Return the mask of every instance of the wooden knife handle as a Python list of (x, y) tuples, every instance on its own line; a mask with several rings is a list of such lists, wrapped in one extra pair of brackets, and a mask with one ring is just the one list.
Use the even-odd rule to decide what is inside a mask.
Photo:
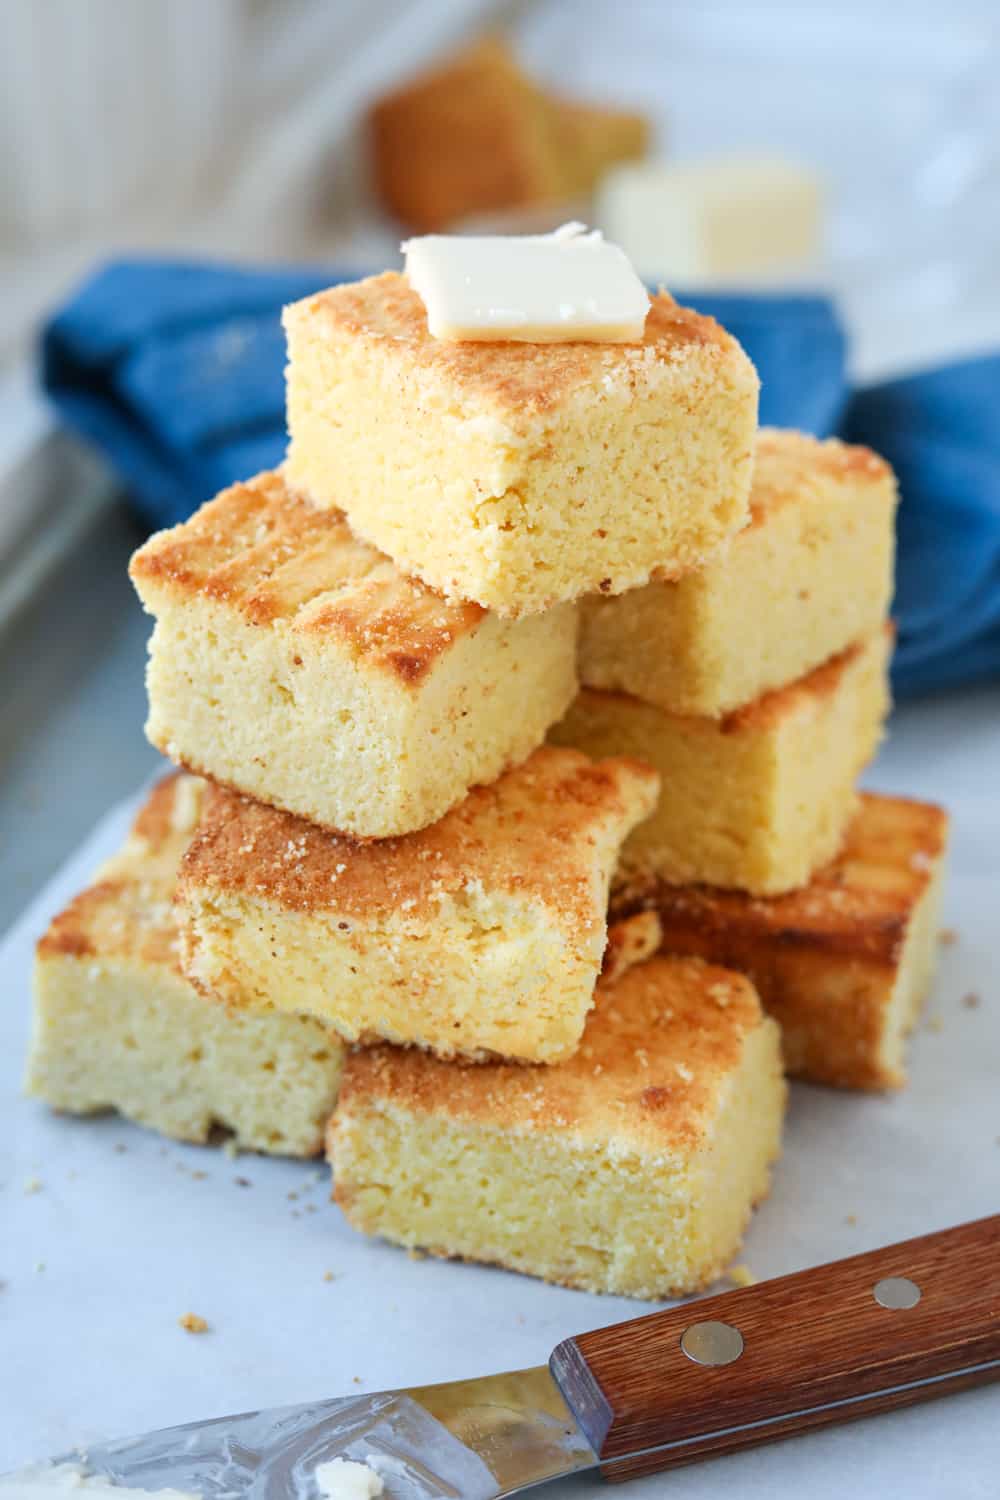
[[(599, 1458), (605, 1479), (622, 1480), (921, 1401), (1000, 1378), (1000, 1219), (1000, 1215), (585, 1334), (559, 1344), (552, 1355), (551, 1370)], [(699, 1363), (697, 1355), (729, 1359), (727, 1363)], [(726, 1328), (698, 1329), (709, 1322)]]

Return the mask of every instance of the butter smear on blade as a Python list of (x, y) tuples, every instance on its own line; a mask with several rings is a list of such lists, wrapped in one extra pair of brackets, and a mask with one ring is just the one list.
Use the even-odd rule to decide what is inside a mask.
[(153, 1495), (159, 1500), (201, 1500), (201, 1496), (196, 1493), (169, 1488), (152, 1491), (119, 1485), (105, 1475), (89, 1473), (82, 1465), (75, 1463), (42, 1464), (0, 1477), (0, 1500), (69, 1500), (72, 1495), (80, 1492), (82, 1500), (96, 1500), (100, 1497), (108, 1497), (112, 1500), (129, 1500), (139, 1496), (144, 1500)]
[(623, 251), (579, 223), (569, 223), (547, 235), (503, 236), (423, 236), (403, 243), (407, 280), (424, 302), (431, 337), (455, 341), (592, 342), (642, 342), (650, 297)]
[(376, 1500), (385, 1493), (381, 1478), (366, 1464), (338, 1458), (331, 1461), (318, 1465), (315, 1471), (316, 1481), (324, 1500)]

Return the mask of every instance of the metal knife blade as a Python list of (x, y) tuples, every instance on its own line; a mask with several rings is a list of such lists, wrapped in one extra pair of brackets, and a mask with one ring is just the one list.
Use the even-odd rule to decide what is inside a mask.
[(498, 1500), (544, 1481), (597, 1465), (597, 1457), (579, 1429), (547, 1366), (500, 1375), (253, 1412), (178, 1426), (89, 1448), (84, 1454), (64, 1455), (56, 1462), (81, 1462), (89, 1473), (105, 1475), (116, 1484), (153, 1491), (168, 1487), (197, 1494), (205, 1500), (316, 1500), (320, 1493), (314, 1477), (317, 1465), (338, 1457), (368, 1463), (382, 1479), (387, 1500)]

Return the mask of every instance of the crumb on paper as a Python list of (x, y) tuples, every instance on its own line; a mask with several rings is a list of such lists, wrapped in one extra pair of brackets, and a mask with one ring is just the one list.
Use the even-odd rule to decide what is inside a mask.
[(850, 1213), (845, 1216), (845, 1223), (850, 1226), (856, 1226), (858, 1222), (857, 1215)]
[(967, 1008), (973, 1009), (978, 1007), (981, 1002), (981, 996), (975, 992), (969, 992), (963, 996), (962, 1004)]
[(34, 1268), (36, 1273), (41, 1273), (45, 1271), (46, 1267), (46, 1263), (40, 1260), (36, 1263)]
[(115, 1142), (113, 1148), (116, 1154), (123, 1154), (127, 1152), (128, 1146), (123, 1142)]
[(33, 1195), (41, 1191), (43, 1187), (42, 1181), (37, 1176), (33, 1176), (26, 1179), (24, 1185), (24, 1191), (25, 1195)]
[(203, 1334), (209, 1330), (209, 1324), (205, 1318), (192, 1312), (187, 1312), (178, 1319), (179, 1325), (187, 1332), (193, 1334)]
[(759, 1277), (745, 1264), (740, 1263), (730, 1267), (726, 1274), (729, 1281), (738, 1287), (746, 1287), (757, 1284)]
[(286, 1195), (288, 1201), (294, 1202), (298, 1200), (299, 1196), (298, 1190), (291, 1189)]
[(325, 1283), (329, 1283), (335, 1281), (335, 1273), (331, 1270), (326, 1270), (323, 1274), (322, 1279)]
[(233, 1179), (235, 1185), (241, 1188), (252, 1188), (252, 1181), (244, 1176), (237, 1176)]
[(945, 927), (940, 930), (938, 937), (939, 943), (943, 946), (953, 946), (958, 940), (958, 933), (956, 929), (951, 927)]
[(208, 1175), (206, 1171), (199, 1169), (195, 1169), (191, 1174), (193, 1180), (201, 1181), (206, 1179)]

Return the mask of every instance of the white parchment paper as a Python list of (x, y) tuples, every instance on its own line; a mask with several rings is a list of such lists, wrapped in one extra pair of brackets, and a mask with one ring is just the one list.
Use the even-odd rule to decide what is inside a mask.
[[(83, 1121), (59, 1118), (20, 1096), (33, 938), (123, 836), (132, 808), (125, 804), (111, 813), (0, 946), (0, 1444), (0, 1471), (86, 1442), (222, 1413), (538, 1364), (565, 1336), (639, 1314), (643, 1304), (561, 1290), (501, 1271), (421, 1260), (355, 1235), (328, 1200), (329, 1182), (320, 1165), (227, 1157), (217, 1150), (180, 1147), (112, 1118)], [(772, 1195), (756, 1216), (741, 1259), (760, 1277), (770, 1277), (999, 1210), (1000, 1189), (1000, 694), (986, 691), (939, 700), (900, 712), (868, 783), (884, 790), (945, 801), (954, 813), (953, 855), (945, 918), (959, 939), (941, 950), (940, 976), (911, 1049), (912, 1085), (895, 1097), (865, 1097), (796, 1085)], [(841, 1500), (869, 1496), (930, 1500), (995, 1500), (1000, 1490), (1000, 1383), (987, 1389), (632, 1484), (635, 1497)], [(565, 1500), (604, 1493), (597, 1479), (582, 1479), (550, 1491)], [(210, 1332), (196, 1337), (181, 1330), (177, 1319), (189, 1310), (208, 1319)]]

